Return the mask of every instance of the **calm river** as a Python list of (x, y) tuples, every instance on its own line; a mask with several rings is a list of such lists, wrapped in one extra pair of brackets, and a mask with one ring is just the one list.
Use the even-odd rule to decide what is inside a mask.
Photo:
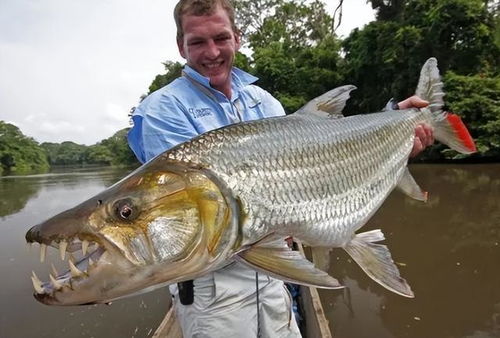
[[(407, 299), (389, 292), (371, 280), (340, 250), (333, 250), (330, 274), (349, 287), (344, 291), (319, 291), (335, 337), (420, 337), (428, 338), (435, 337), (500, 337), (500, 165), (447, 166), (443, 165), (413, 165), (411, 169), (418, 183), (431, 194), (427, 204), (410, 199), (395, 191), (363, 230), (381, 228), (386, 235), (386, 242), (404, 278), (408, 281), (416, 295), (415, 299)], [(0, 337), (147, 337), (152, 335), (164, 316), (169, 301), (166, 291), (160, 289), (150, 293), (116, 301), (109, 306), (101, 305), (74, 307), (49, 307), (34, 301), (30, 276), (33, 269), (44, 281), (50, 268), (47, 263), (39, 264), (38, 247), (29, 252), (24, 240), (25, 233), (33, 225), (88, 198), (125, 175), (125, 170), (109, 169), (91, 169), (32, 176), (0, 178)]]

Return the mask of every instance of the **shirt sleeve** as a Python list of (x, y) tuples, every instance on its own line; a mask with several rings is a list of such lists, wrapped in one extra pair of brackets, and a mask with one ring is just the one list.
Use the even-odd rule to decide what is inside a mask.
[(252, 89), (258, 92), (262, 104), (264, 117), (268, 117), (283, 116), (286, 114), (284, 109), (281, 103), (267, 91), (257, 86), (252, 86)]
[(132, 118), (134, 124), (128, 134), (128, 142), (130, 147), (140, 162), (144, 163), (167, 150), (198, 135), (197, 131), (187, 117), (185, 108), (175, 97), (158, 92), (151, 95), (142, 102), (134, 111)]

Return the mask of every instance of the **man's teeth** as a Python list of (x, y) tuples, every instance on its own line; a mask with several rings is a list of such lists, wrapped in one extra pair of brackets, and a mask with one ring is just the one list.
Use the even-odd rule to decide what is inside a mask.
[(208, 68), (215, 68), (219, 67), (222, 63), (223, 62), (218, 62), (216, 63), (208, 63), (204, 65)]

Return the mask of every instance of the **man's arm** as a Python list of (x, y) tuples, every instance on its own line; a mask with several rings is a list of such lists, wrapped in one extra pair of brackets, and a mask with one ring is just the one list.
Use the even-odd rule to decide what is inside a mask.
[[(410, 157), (414, 157), (421, 153), (424, 149), (434, 143), (433, 129), (430, 125), (422, 123), (417, 126), (415, 130), (415, 134), (414, 145), (410, 154)], [(422, 108), (428, 106), (429, 102), (422, 99), (418, 96), (414, 95), (398, 103), (399, 109), (418, 108)]]

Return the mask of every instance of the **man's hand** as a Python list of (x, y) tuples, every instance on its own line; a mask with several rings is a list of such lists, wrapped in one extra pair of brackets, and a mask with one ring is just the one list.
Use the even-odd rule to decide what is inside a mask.
[[(421, 153), (424, 149), (434, 143), (433, 129), (430, 125), (422, 123), (417, 126), (415, 130), (415, 135), (414, 144), (411, 152), (409, 157), (414, 157)], [(399, 109), (418, 108), (422, 108), (428, 106), (429, 102), (422, 99), (418, 96), (414, 95), (398, 103)]]

